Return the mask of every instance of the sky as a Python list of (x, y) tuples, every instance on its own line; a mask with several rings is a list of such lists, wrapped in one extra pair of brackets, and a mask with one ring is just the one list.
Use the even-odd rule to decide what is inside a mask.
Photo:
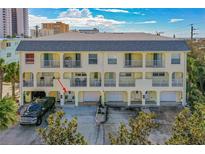
[(34, 29), (34, 26), (37, 25), (41, 26), (41, 22), (52, 22), (61, 21), (70, 25), (70, 29), (85, 29), (98, 28), (102, 32), (143, 32), (150, 33), (163, 32), (162, 35), (173, 37), (174, 33), (177, 38), (183, 37), (190, 37), (190, 24), (194, 24), (195, 32), (196, 33), (195, 37), (205, 37), (205, 9), (174, 9), (141, 8), (137, 9), (137, 8), (130, 9), (122, 8), (85, 8), (68, 8), (33, 8), (29, 10), (29, 25), (30, 29)]

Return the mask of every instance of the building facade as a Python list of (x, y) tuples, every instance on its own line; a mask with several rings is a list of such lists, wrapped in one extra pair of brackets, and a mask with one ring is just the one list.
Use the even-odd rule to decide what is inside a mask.
[[(145, 34), (135, 34), (131, 36), (120, 34), (108, 34), (110, 39), (107, 39), (107, 34), (92, 34), (93, 36), (91, 40), (91, 34), (88, 34), (90, 39), (86, 38), (79, 40), (70, 40), (63, 37), (61, 41), (56, 38), (52, 39), (21, 41), (17, 49), (20, 55), (20, 76), (21, 104), (29, 102), (36, 97), (47, 96), (52, 96), (56, 97), (56, 101), (62, 105), (73, 104), (77, 106), (81, 105), (96, 104), (100, 99), (103, 104), (126, 106), (153, 106), (186, 104), (186, 69), (187, 53), (189, 50), (184, 40), (171, 40), (153, 36), (140, 37)], [(95, 40), (95, 35), (98, 36)]]
[(10, 37), (15, 35), (16, 36), (28, 36), (28, 9), (24, 8), (0, 8), (0, 38), (4, 38), (10, 36)]
[(12, 15), (11, 9), (7, 8), (0, 8), (0, 38), (3, 38), (8, 36), (12, 36), (12, 18), (11, 13)]
[(19, 62), (19, 55), (16, 50), (17, 47), (20, 41), (20, 39), (1, 39), (0, 42), (0, 58), (3, 58), (4, 59), (6, 64), (8, 64), (12, 62)]

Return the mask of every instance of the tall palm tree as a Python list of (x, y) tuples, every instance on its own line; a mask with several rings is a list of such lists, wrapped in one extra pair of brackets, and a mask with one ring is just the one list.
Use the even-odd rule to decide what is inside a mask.
[(2, 99), (3, 87), (3, 80), (6, 66), (5, 63), (4, 59), (0, 58), (0, 101)]
[(19, 83), (19, 64), (15, 62), (11, 62), (13, 63), (8, 64), (6, 68), (5, 75), (5, 81), (7, 82), (11, 82), (12, 88), (12, 98), (15, 99), (15, 85), (18, 81)]

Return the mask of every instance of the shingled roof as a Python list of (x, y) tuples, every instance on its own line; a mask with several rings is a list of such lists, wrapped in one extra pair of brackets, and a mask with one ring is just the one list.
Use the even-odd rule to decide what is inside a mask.
[(184, 40), (86, 40), (35, 40), (22, 40), (17, 48), (17, 51), (188, 51), (190, 50)]

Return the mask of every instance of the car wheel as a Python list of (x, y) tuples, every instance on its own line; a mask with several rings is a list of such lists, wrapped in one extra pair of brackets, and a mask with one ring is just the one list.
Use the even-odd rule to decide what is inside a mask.
[(42, 118), (40, 116), (37, 120), (36, 125), (37, 126), (41, 125), (42, 121)]

